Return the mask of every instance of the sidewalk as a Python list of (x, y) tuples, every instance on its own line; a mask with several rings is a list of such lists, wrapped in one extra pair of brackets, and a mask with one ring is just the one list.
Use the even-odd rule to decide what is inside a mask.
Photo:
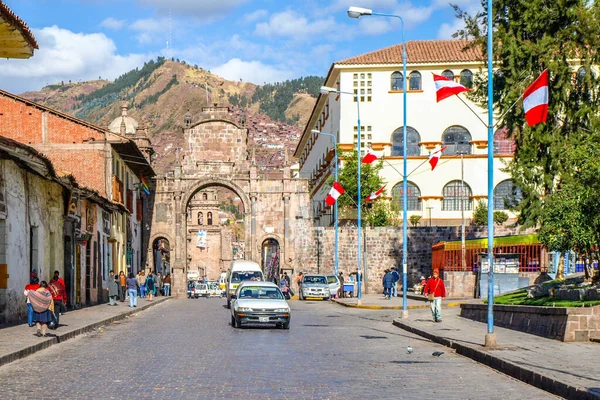
[[(356, 297), (352, 298), (345, 298), (333, 299), (331, 300), (344, 306), (349, 307), (368, 309), (384, 309), (403, 310), (403, 300), (400, 292), (397, 297), (386, 300), (382, 294), (364, 294), (362, 297), (362, 304), (358, 304), (358, 300)], [(412, 295), (407, 297), (407, 307), (409, 310), (414, 309), (428, 309), (430, 308), (429, 304), (424, 297), (416, 297)], [(465, 300), (451, 300), (444, 302), (443, 306), (448, 307), (456, 307), (463, 303), (468, 302)]]
[(138, 307), (131, 309), (128, 301), (122, 303), (118, 301), (118, 306), (114, 307), (103, 304), (70, 311), (60, 316), (60, 325), (57, 330), (47, 330), (54, 337), (35, 337), (36, 328), (24, 324), (0, 328), (0, 366), (25, 357), (50, 346), (65, 341), (83, 333), (91, 331), (103, 325), (116, 321), (170, 299), (172, 297), (159, 297), (151, 302), (138, 298)]
[(498, 349), (487, 349), (483, 347), (487, 324), (470, 320), (460, 317), (460, 308), (448, 308), (443, 311), (443, 323), (434, 323), (431, 318), (431, 313), (426, 310), (415, 310), (409, 313), (409, 319), (397, 319), (393, 321), (394, 325), (454, 349), (458, 353), (529, 384), (559, 396), (572, 399), (600, 399), (600, 375), (598, 371), (598, 356), (600, 349), (600, 344), (591, 342), (587, 343), (566, 343), (499, 327), (494, 327), (498, 345)]

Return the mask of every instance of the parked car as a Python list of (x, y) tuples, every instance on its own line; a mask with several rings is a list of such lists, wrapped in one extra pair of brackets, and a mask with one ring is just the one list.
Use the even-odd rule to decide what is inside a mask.
[(267, 324), (280, 326), (284, 329), (289, 329), (291, 317), (291, 313), (290, 308), (279, 288), (273, 282), (257, 281), (243, 281), (238, 286), (235, 293), (231, 297), (231, 323), (232, 327), (239, 328), (245, 325), (262, 325)]
[(304, 300), (308, 297), (316, 297), (321, 298), (324, 300), (329, 300), (331, 296), (330, 289), (327, 277), (323, 275), (304, 275), (303, 277), (301, 286), (299, 292), (299, 299)]
[(331, 298), (332, 297), (337, 296), (338, 291), (340, 287), (341, 283), (338, 277), (334, 275), (330, 275), (326, 277), (329, 285), (330, 293)]
[(195, 290), (194, 295), (195, 298), (203, 297), (208, 298), (209, 296), (209, 291), (208, 286), (206, 283), (202, 283), (198, 282), (195, 286)]

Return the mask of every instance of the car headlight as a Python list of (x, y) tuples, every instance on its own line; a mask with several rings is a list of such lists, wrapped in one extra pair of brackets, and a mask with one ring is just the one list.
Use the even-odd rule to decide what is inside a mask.
[(252, 308), (248, 307), (240, 307), (236, 310), (239, 312), (252, 312), (253, 310)]
[(290, 309), (288, 308), (277, 308), (279, 309), (275, 309), (275, 312), (289, 313)]

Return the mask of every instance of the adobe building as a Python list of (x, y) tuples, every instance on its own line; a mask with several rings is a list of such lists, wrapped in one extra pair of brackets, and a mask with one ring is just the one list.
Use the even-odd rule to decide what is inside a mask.
[[(155, 180), (155, 194), (152, 221), (146, 221), (151, 227), (149, 257), (157, 253), (152, 251), (157, 241), (169, 243), (173, 294), (182, 297), (186, 295), (187, 271), (195, 268), (192, 261), (200, 259), (194, 252), (202, 247), (196, 246), (198, 228), (207, 231), (206, 241), (208, 258), (203, 261), (205, 270), (210, 276), (225, 268), (234, 257), (234, 246), (237, 254), (242, 246), (233, 243), (229, 231), (214, 225), (219, 219), (212, 214), (213, 224), (207, 225), (208, 212), (213, 213), (217, 204), (209, 198), (212, 188), (223, 187), (235, 193), (243, 206), (244, 223), (243, 248), (245, 258), (260, 263), (263, 246), (275, 247), (280, 260), (278, 273), (285, 269), (292, 273), (296, 267), (297, 242), (301, 236), (306, 236), (312, 226), (309, 216), (309, 204), (306, 180), (292, 179), (288, 163), (279, 171), (260, 172), (252, 157), (248, 153), (248, 129), (235, 122), (228, 107), (204, 107), (202, 114), (196, 118), (189, 114), (185, 114), (182, 128), (186, 147), (179, 150), (176, 164), (173, 170)], [(198, 212), (203, 212), (203, 223), (198, 225)], [(188, 221), (188, 208), (192, 210)], [(207, 202), (203, 204), (204, 193)], [(200, 201), (196, 196), (201, 193)]]

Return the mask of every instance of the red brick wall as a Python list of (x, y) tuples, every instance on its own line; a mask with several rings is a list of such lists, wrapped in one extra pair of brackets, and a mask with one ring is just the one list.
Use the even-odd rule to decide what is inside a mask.
[(25, 144), (41, 143), (42, 139), (42, 115), (41, 111), (5, 96), (0, 96), (0, 135), (7, 137)]
[(80, 143), (87, 141), (91, 138), (95, 140), (104, 140), (104, 135), (97, 130), (56, 115), (48, 113), (48, 143)]
[(44, 154), (52, 161), (56, 170), (59, 175), (67, 174), (71, 174), (76, 178), (77, 182), (86, 187), (97, 191), (104, 197), (108, 198), (105, 185), (105, 170), (104, 155), (101, 150), (68, 150), (54, 149), (52, 150), (44, 150)]

